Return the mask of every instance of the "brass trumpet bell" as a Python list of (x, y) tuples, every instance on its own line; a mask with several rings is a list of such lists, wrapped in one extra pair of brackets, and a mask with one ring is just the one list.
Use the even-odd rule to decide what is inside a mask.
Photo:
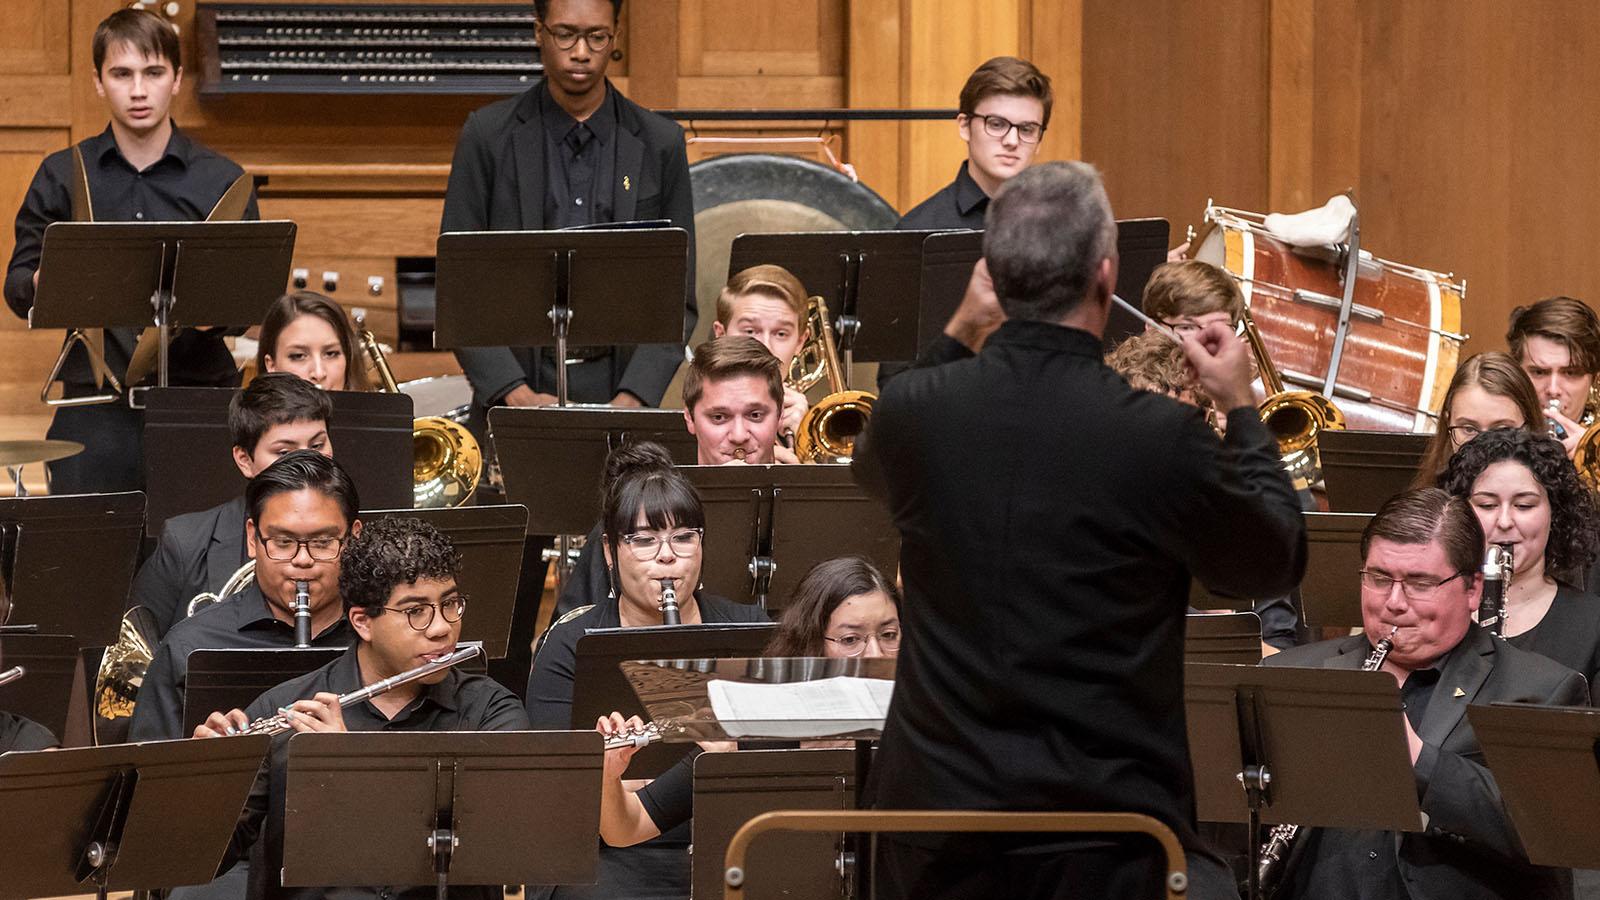
[(830, 394), (806, 412), (795, 436), (795, 453), (803, 462), (846, 463), (853, 459), (855, 441), (867, 429), (876, 396), (868, 391), (848, 390)]
[(464, 426), (445, 418), (435, 416), (418, 418), (414, 421), (413, 440), (413, 470), (414, 508), (448, 508), (462, 505), (469, 501), (477, 486), (483, 462), (480, 446)]

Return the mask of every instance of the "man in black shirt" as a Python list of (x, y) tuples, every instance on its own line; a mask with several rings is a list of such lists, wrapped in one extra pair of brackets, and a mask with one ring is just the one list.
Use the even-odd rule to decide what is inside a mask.
[[(1253, 406), (1249, 351), (1224, 325), (1212, 325), (1183, 342), (1201, 385), (1228, 417), (1227, 439), (1220, 441), (1197, 410), (1174, 399), (1132, 389), (1102, 362), (1101, 339), (1116, 279), (1115, 221), (1096, 171), (1082, 163), (1047, 163), (1012, 178), (989, 207), (984, 252), (1000, 308), (959, 307), (928, 366), (904, 372), (880, 397), (853, 466), (864, 488), (885, 501), (900, 532), (905, 628), (893, 701), (874, 768), (876, 804), (893, 809), (1134, 811), (1154, 815), (1194, 848), (1195, 809), (1183, 707), (1182, 672), (1184, 618), (1191, 574), (1216, 590), (1252, 597), (1286, 591), (1299, 580), (1305, 557), (1304, 527), (1296, 498)], [(1161, 878), (1145, 844), (1119, 839), (907, 837), (891, 840), (879, 882), (880, 896), (1153, 897)], [(1233, 888), (1221, 864), (1192, 853), (1193, 897)]]
[[(463, 126), (452, 165), (441, 226), (443, 232), (552, 229), (609, 222), (666, 219), (691, 233), (690, 261), (693, 265), (693, 205), (683, 133), (678, 125), (627, 100), (604, 78), (614, 43), (621, 0), (540, 0), (536, 5), (544, 78), (524, 93), (475, 111)], [(574, 401), (638, 407), (658, 405), (684, 354), (683, 344), (569, 348), (569, 357), (582, 361), (569, 366), (569, 396)], [(488, 405), (541, 406), (556, 403), (556, 359), (548, 349), (499, 347), (457, 349), (457, 355), (474, 389), (474, 408), (479, 416)], [(693, 330), (697, 317), (692, 271), (684, 290), (685, 337)]]
[[(408, 732), (529, 730), (528, 720), (516, 696), (488, 677), (447, 669), (401, 685), (361, 703), (341, 708), (338, 697), (380, 680), (404, 673), (456, 650), (467, 599), (457, 588), (461, 562), (448, 538), (427, 522), (409, 518), (379, 519), (349, 542), (339, 579), (343, 610), (358, 640), (342, 657), (319, 669), (267, 691), (246, 709), (212, 713), (193, 735), (200, 738), (233, 734), (255, 720), (286, 710), (294, 731), (365, 731)], [(252, 867), (250, 900), (319, 900), (334, 893), (331, 888), (284, 888), (276, 877), (283, 864), (283, 822), (289, 733), (274, 739), (267, 768), (251, 793), (228, 854), (236, 860), (253, 844), (265, 824), (264, 866)], [(338, 896), (403, 900), (435, 896), (436, 887), (411, 887), (338, 888)], [(451, 896), (488, 900), (501, 896), (501, 887), (450, 886)]]
[[(141, 606), (153, 614), (159, 629), (155, 637), (162, 637), (175, 623), (186, 616), (188, 604), (198, 593), (219, 591), (249, 558), (245, 539), (246, 505), (242, 496), (207, 510), (172, 517), (164, 525), (154, 552), (138, 570), (127, 606)], [(332, 456), (328, 427), (333, 407), (328, 394), (310, 382), (290, 373), (263, 373), (233, 397), (229, 409), (229, 427), (232, 440), (232, 457), (241, 474), (250, 479), (290, 451), (306, 449)]]
[(1266, 665), (1359, 669), (1377, 642), (1389, 636), (1394, 644), (1381, 667), (1400, 685), (1405, 727), (1426, 829), (1419, 834), (1315, 828), (1301, 833), (1289, 855), (1284, 896), (1304, 900), (1359, 898), (1363, 900), (1498, 900), (1571, 897), (1570, 873), (1529, 864), (1466, 714), (1468, 706), (1504, 702), (1586, 706), (1588, 696), (1584, 677), (1539, 655), (1517, 649), (1471, 621), (1481, 596), (1484, 535), (1476, 515), (1465, 500), (1433, 488), (1403, 493), (1383, 504), (1362, 535), (1361, 603), (1363, 634), (1290, 649), (1266, 660)]
[(297, 581), (307, 583), (312, 614), (312, 647), (346, 647), (353, 638), (340, 603), (340, 558), (343, 545), (361, 532), (357, 488), (337, 462), (313, 450), (296, 450), (284, 456), (250, 481), (245, 497), (248, 514), (245, 537), (247, 552), (257, 562), (254, 583), (239, 595), (219, 602), (176, 624), (156, 651), (139, 691), (129, 732), (130, 741), (182, 738), (183, 701), (189, 652), (199, 649), (285, 648), (294, 647), (293, 604)]
[[(112, 14), (97, 27), (93, 40), (96, 91), (106, 102), (112, 120), (104, 132), (44, 159), (16, 217), (16, 240), (3, 291), (12, 311), (25, 319), (33, 305), (45, 227), (51, 223), (73, 219), (74, 149), (81, 155), (95, 221), (204, 221), (244, 171), (228, 159), (190, 140), (173, 122), (167, 112), (182, 83), (178, 37), (172, 26), (152, 12), (126, 9)], [(141, 487), (142, 415), (119, 401), (57, 410), (48, 437), (84, 442), (84, 453), (49, 465), (53, 493), (135, 490)], [(239, 373), (220, 333), (186, 330), (175, 333), (170, 350), (170, 382), (177, 385), (236, 386)], [(59, 377), (65, 397), (84, 397), (103, 392), (82, 346), (73, 348)], [(106, 329), (103, 349), (111, 372), (125, 384), (138, 335), (137, 329)], [(253, 194), (243, 214), (248, 220), (258, 218)]]

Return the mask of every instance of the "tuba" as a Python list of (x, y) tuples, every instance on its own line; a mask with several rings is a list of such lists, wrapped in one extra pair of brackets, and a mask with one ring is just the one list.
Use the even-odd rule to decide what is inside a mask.
[(824, 379), (828, 380), (830, 393), (806, 411), (795, 437), (794, 450), (802, 463), (833, 463), (850, 461), (856, 439), (867, 429), (876, 395), (869, 392), (846, 389), (826, 303), (822, 297), (814, 296), (808, 299), (808, 339), (793, 359), (788, 385), (803, 393)]
[[(464, 426), (442, 416), (417, 417), (413, 424), (413, 474), (414, 508), (447, 508), (465, 505), (476, 490), (482, 471), (483, 457), (479, 443)], [(382, 392), (401, 393), (389, 365), (384, 351), (372, 333), (364, 328), (364, 317), (358, 314), (355, 321), (360, 343), (379, 379)]]
[(1318, 434), (1324, 430), (1343, 430), (1345, 426), (1344, 414), (1329, 399), (1313, 391), (1303, 390), (1286, 390), (1280, 374), (1272, 362), (1247, 307), (1242, 314), (1244, 333), (1255, 359), (1266, 396), (1258, 408), (1261, 419), (1276, 439), (1286, 469), (1297, 479), (1303, 477), (1308, 485), (1321, 481), (1320, 458), (1317, 445)]

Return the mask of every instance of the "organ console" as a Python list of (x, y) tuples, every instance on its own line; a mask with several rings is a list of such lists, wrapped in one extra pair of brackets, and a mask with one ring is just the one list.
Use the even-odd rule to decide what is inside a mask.
[(509, 94), (524, 90), (542, 71), (535, 39), (535, 14), (532, 2), (511, 5), (397, 4), (335, 5), (322, 4), (200, 3), (196, 8), (196, 30), (202, 93), (444, 93)]

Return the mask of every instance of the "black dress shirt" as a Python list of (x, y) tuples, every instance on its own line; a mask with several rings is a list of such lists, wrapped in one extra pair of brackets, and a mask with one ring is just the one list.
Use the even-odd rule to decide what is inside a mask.
[[(227, 189), (244, 173), (236, 163), (191, 140), (175, 124), (164, 155), (144, 170), (136, 170), (119, 151), (110, 128), (80, 143), (96, 222), (144, 222), (205, 220)], [(52, 223), (72, 219), (72, 205), (68, 187), (72, 173), (71, 151), (66, 149), (47, 156), (34, 177), (16, 219), (16, 242), (7, 272), (4, 292), (9, 307), (25, 319), (34, 301), (33, 274), (39, 265), (45, 228)], [(174, 384), (229, 386), (237, 384), (238, 371), (220, 334), (187, 329), (175, 333), (171, 346), (171, 377)], [(118, 377), (123, 377), (136, 332), (132, 329), (115, 329), (107, 333), (107, 362)], [(84, 352), (76, 347), (60, 380), (69, 385), (87, 386), (93, 383)], [(244, 218), (260, 218), (253, 195)]]
[[(391, 719), (369, 701), (345, 707), (341, 712), (347, 730), (355, 732), (529, 731), (528, 719), (514, 694), (486, 676), (464, 673), (456, 667), (439, 683), (425, 687), (415, 700)], [(265, 827), (265, 865), (251, 867), (250, 900), (352, 900), (370, 898), (385, 900), (421, 900), (436, 896), (436, 886), (419, 887), (391, 886), (363, 888), (284, 888), (277, 883), (283, 862), (283, 826), (289, 739), (293, 732), (274, 737), (268, 762), (251, 793), (229, 853), (233, 859), (241, 858)], [(312, 672), (266, 691), (244, 711), (251, 720), (274, 714), (280, 708), (322, 692), (345, 694), (363, 687), (356, 646), (341, 657)], [(503, 896), (501, 887), (450, 885), (450, 896), (475, 900), (490, 900)]]
[(880, 398), (853, 465), (862, 487), (885, 502), (900, 532), (905, 626), (893, 699), (874, 771), (876, 803), (883, 808), (1135, 811), (1156, 816), (1192, 845), (1195, 814), (1182, 691), (1184, 617), (1191, 575), (1217, 591), (1249, 597), (1286, 592), (1300, 579), (1306, 552), (1300, 507), (1267, 431), (1251, 407), (1231, 411), (1225, 440), (1220, 441), (1196, 409), (1171, 398), (1133, 389), (1104, 363), (1098, 336), (1058, 325), (1011, 319), (996, 330), (976, 357), (945, 336), (919, 366), (896, 379)]
[(611, 190), (599, 190), (612, 184), (616, 147), (617, 111), (612, 92), (608, 90), (600, 107), (584, 122), (578, 122), (556, 102), (547, 89), (539, 95), (540, 113), (544, 121), (548, 191), (545, 197), (546, 227), (563, 228), (613, 221)]
[(1563, 583), (1558, 583), (1557, 593), (1548, 611), (1535, 627), (1507, 639), (1512, 646), (1544, 656), (1585, 676), (1589, 682), (1591, 696), (1595, 696), (1600, 680), (1600, 597)]
[[(234, 597), (201, 610), (173, 626), (154, 655), (147, 670), (136, 701), (129, 732), (129, 742), (189, 737), (182, 730), (188, 656), (194, 649), (294, 648), (294, 625), (274, 617), (257, 583), (253, 583)], [(312, 647), (347, 647), (354, 641), (354, 632), (343, 617), (313, 638)]]
[(189, 602), (201, 592), (217, 592), (248, 559), (244, 542), (247, 513), (244, 498), (240, 497), (210, 509), (176, 516), (165, 521), (154, 552), (140, 567), (135, 577), (127, 606), (142, 606), (153, 614), (158, 624), (160, 638), (186, 615)]
[(969, 162), (964, 161), (952, 182), (905, 214), (895, 226), (901, 230), (982, 230), (985, 226), (985, 216), (991, 199), (969, 174)]
[(34, 751), (48, 749), (60, 746), (60, 742), (46, 727), (27, 718), (6, 712), (0, 711), (0, 753), (19, 751)]

